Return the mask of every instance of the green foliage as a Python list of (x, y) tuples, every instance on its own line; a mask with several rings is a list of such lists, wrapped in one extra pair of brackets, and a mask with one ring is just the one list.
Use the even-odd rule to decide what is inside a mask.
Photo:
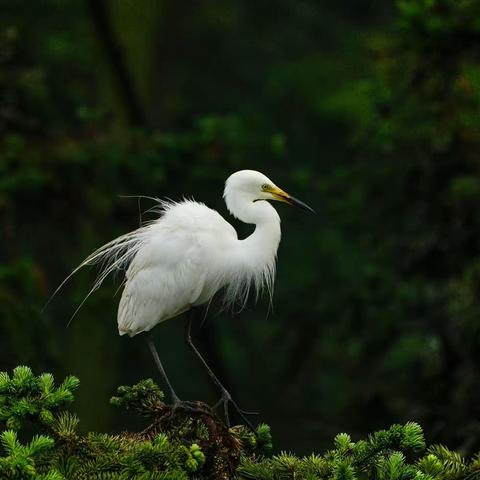
[[(456, 453), (450, 451), (442, 446), (431, 446), (425, 454), (425, 442), (421, 428), (417, 423), (410, 422), (404, 425), (393, 425), (390, 429), (375, 432), (366, 440), (352, 441), (349, 435), (344, 433), (337, 435), (334, 440), (334, 449), (328, 451), (323, 455), (313, 455), (301, 458), (285, 453), (268, 458), (245, 458), (238, 470), (241, 478), (264, 480), (285, 480), (289, 479), (304, 480), (361, 480), (365, 479), (386, 480), (435, 480), (478, 478), (478, 466), (475, 459), (467, 463)], [(417, 458), (420, 453), (424, 453), (423, 457)]]
[[(477, 455), (470, 462), (440, 444), (427, 448), (421, 427), (413, 422), (394, 425), (387, 430), (376, 431), (365, 440), (354, 441), (347, 433), (338, 434), (333, 441), (333, 448), (320, 455), (301, 457), (286, 453), (271, 456), (272, 442), (269, 426), (260, 424), (255, 435), (242, 425), (229, 430), (212, 415), (205, 415), (206, 406), (197, 412), (176, 412), (163, 402), (163, 394), (150, 378), (135, 385), (119, 387), (120, 396), (112, 398), (112, 404), (131, 410), (149, 418), (152, 423), (141, 433), (125, 432), (121, 434), (89, 433), (80, 436), (76, 431), (78, 420), (72, 413), (58, 409), (65, 404), (66, 394), (57, 394), (55, 403), (50, 402), (53, 419), (45, 423), (40, 415), (30, 415), (30, 419), (47, 433), (36, 435), (25, 445), (21, 444), (14, 430), (3, 430), (0, 434), (0, 478), (7, 480), (151, 480), (223, 479), (244, 478), (260, 480), (447, 480), (476, 479), (480, 474), (480, 463)], [(14, 409), (27, 401), (34, 405), (38, 403), (38, 387), (48, 399), (55, 392), (53, 377), (47, 373), (36, 377), (28, 367), (17, 367), (11, 377), (3, 371), (0, 375), (2, 388), (0, 396), (1, 404)], [(61, 385), (71, 393), (78, 384), (78, 380), (68, 377)]]
[(4, 456), (0, 456), (0, 478), (24, 480), (28, 479), (43, 480), (62, 480), (63, 476), (53, 467), (42, 468), (38, 471), (35, 464), (45, 460), (45, 455), (48, 450), (52, 449), (54, 442), (52, 438), (42, 435), (34, 436), (30, 442), (25, 446), (21, 445), (17, 438), (17, 433), (12, 430), (5, 430), (0, 436), (0, 441), (3, 448)]
[(466, 41), (471, 34), (473, 40), (476, 35), (480, 34), (480, 24), (477, 17), (480, 13), (480, 8), (477, 2), (469, 0), (453, 1), (455, 0), (398, 0), (397, 3), (401, 16), (401, 26), (410, 34), (417, 34), (424, 40), (429, 38), (431, 43), (435, 43), (446, 40), (453, 34), (462, 33), (465, 37)]
[(453, 480), (467, 478), (473, 478), (478, 477), (479, 473), (475, 465), (467, 465), (466, 461), (462, 458), (460, 454), (452, 451), (442, 445), (434, 445), (428, 448), (428, 453), (425, 458), (427, 458), (425, 465), (420, 465), (423, 459), (419, 461), (419, 465), (423, 467), (425, 473), (432, 475), (437, 470), (437, 476), (441, 475), (442, 478)]
[(38, 377), (34, 375), (29, 367), (21, 366), (15, 368), (11, 377), (5, 372), (0, 372), (0, 422), (10, 429), (20, 429), (25, 420), (38, 421), (45, 425), (52, 425), (54, 421), (54, 415), (62, 408), (73, 401), (73, 392), (79, 385), (78, 379), (73, 376), (67, 377), (59, 387), (55, 387), (53, 376), (49, 374), (43, 374)]
[[(47, 435), (36, 435), (26, 446), (20, 445), (15, 431), (5, 430), (1, 435), (0, 477), (9, 479), (46, 478), (53, 480), (65, 479), (80, 480), (103, 479), (182, 479), (202, 477), (226, 478), (233, 473), (239, 461), (241, 452), (252, 456), (266, 450), (265, 446), (271, 447), (271, 438), (268, 426), (260, 425), (256, 436), (241, 426), (228, 430), (205, 405), (196, 412), (176, 411), (163, 402), (163, 393), (150, 378), (130, 387), (118, 387), (119, 397), (113, 397), (111, 403), (129, 409), (149, 418), (152, 423), (141, 433), (108, 434), (91, 432), (84, 435), (77, 434), (78, 417), (62, 409), (67, 401), (73, 400), (72, 390), (78, 386), (78, 380), (68, 376), (59, 388), (55, 390), (53, 377), (47, 373), (36, 377), (28, 367), (17, 367), (11, 376), (5, 372), (1, 373), (0, 405), (5, 409), (7, 420), (15, 414), (21, 421), (26, 419), (15, 412), (27, 410), (32, 424), (43, 429)], [(48, 421), (39, 413), (49, 411)], [(24, 422), (20, 421), (18, 427), (23, 426)]]
[(142, 416), (153, 417), (159, 413), (165, 406), (163, 393), (153, 381), (152, 379), (146, 379), (131, 387), (127, 386), (122, 386), (118, 387), (117, 391), (120, 396), (111, 398), (111, 404), (115, 406), (122, 407), (128, 410), (133, 409)]
[[(308, 220), (282, 208), (283, 235), (272, 321), (265, 322), (262, 306), (244, 311), (245, 322), (207, 321), (209, 358), (221, 358), (233, 391), (256, 392), (259, 408), (282, 420), (287, 411), (292, 422), (273, 425), (282, 444), (305, 452), (324, 445), (333, 431), (322, 425), (347, 425), (363, 435), (380, 425), (415, 419), (439, 442), (473, 451), (479, 447), (480, 251), (480, 217), (477, 210), (480, 197), (480, 100), (479, 1), (467, 0), (334, 1), (330, 2), (283, 0), (273, 9), (258, 2), (196, 2), (187, 8), (175, 1), (72, 2), (24, 0), (10, 0), (0, 19), (0, 362), (6, 369), (22, 361), (48, 370), (52, 365), (88, 375), (88, 390), (105, 394), (120, 373), (130, 377), (151, 367), (134, 342), (115, 343), (112, 337), (115, 288), (105, 285), (67, 331), (62, 327), (88, 290), (93, 275), (77, 278), (42, 316), (38, 312), (57, 285), (86, 254), (116, 236), (137, 227), (138, 202), (117, 196), (138, 194), (176, 198), (190, 194), (225, 213), (221, 199), (222, 181), (236, 168), (257, 168), (318, 209), (319, 216)], [(84, 5), (106, 3), (119, 47), (134, 85), (140, 85), (146, 122), (132, 128), (125, 117), (125, 101), (113, 61), (94, 32), (95, 19)], [(86, 429), (115, 425), (103, 409), (80, 397), (77, 405)], [(77, 443), (76, 417), (52, 413), (58, 436)], [(318, 444), (300, 444), (303, 430), (294, 436), (291, 428), (305, 418), (315, 419), (307, 429)], [(30, 407), (20, 403), (20, 415), (1, 420), (18, 429)], [(174, 378), (184, 378), (186, 355), (172, 366)], [(351, 465), (343, 461), (331, 475), (352, 477)], [(190, 391), (201, 391), (202, 375), (190, 376)], [(53, 422), (48, 409), (32, 414), (44, 423)], [(172, 341), (164, 345), (166, 357), (178, 348)], [(275, 361), (265, 368), (265, 346)], [(201, 422), (197, 435), (206, 438), (209, 430)], [(149, 404), (126, 404), (149, 413)], [(257, 440), (246, 435), (244, 448), (254, 446)], [(385, 460), (379, 471), (388, 473), (392, 466)], [(434, 471), (437, 457), (425, 460)], [(143, 199), (139, 210), (149, 208)]]
[[(353, 87), (365, 106), (362, 117), (353, 117), (350, 105), (344, 105), (352, 127), (352, 160), (332, 167), (319, 183), (327, 220), (311, 249), (319, 248), (323, 280), (313, 279), (309, 297), (319, 299), (305, 312), (313, 321), (297, 335), (295, 355), (288, 358), (287, 364), (325, 365), (322, 380), (317, 380), (314, 387), (305, 380), (304, 393), (328, 398), (328, 409), (341, 421), (360, 391), (364, 412), (362, 424), (377, 418), (379, 410), (395, 418), (414, 418), (443, 441), (473, 449), (478, 448), (478, 419), (479, 391), (474, 380), (480, 376), (478, 359), (480, 314), (478, 270), (480, 224), (478, 216), (480, 128), (479, 2), (440, 0), (398, 1), (393, 24), (367, 38), (370, 52), (369, 71), (355, 86), (346, 87), (351, 96)], [(467, 442), (457, 433), (459, 424), (469, 433)], [(324, 340), (310, 341), (313, 331)], [(318, 318), (336, 319), (319, 325)], [(321, 290), (335, 293), (335, 301), (328, 293), (317, 295)], [(299, 279), (303, 272), (295, 270), (295, 277)], [(365, 378), (375, 379), (371, 385)]]

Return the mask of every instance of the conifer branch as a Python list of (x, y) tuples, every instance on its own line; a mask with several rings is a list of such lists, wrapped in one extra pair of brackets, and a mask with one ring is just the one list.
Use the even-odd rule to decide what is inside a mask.
[[(51, 374), (34, 375), (28, 367), (17, 367), (12, 374), (0, 373), (0, 419), (5, 428), (0, 428), (0, 480), (185, 480), (189, 479), (320, 480), (467, 480), (480, 479), (480, 454), (469, 460), (441, 445), (427, 447), (421, 427), (412, 421), (372, 433), (366, 439), (355, 441), (345, 432), (334, 437), (332, 449), (324, 453), (301, 457), (285, 452), (272, 456), (272, 439), (268, 425), (259, 425), (256, 435), (244, 426), (227, 427), (205, 409), (177, 412), (164, 402), (163, 393), (151, 379), (144, 380), (135, 385), (119, 387), (117, 396), (110, 403), (136, 413), (147, 419), (150, 424), (142, 432), (124, 432), (120, 434), (90, 433), (81, 436), (77, 431), (79, 419), (65, 408), (73, 399), (73, 392), (79, 385), (78, 378), (69, 377), (57, 388)], [(20, 428), (27, 419), (45, 431), (24, 444), (19, 441), (16, 430), (9, 425)]]

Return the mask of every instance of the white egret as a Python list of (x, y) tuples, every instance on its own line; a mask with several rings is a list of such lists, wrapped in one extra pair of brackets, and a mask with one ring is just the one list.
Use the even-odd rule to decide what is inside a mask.
[[(159, 323), (183, 313), (197, 306), (208, 303), (218, 291), (224, 289), (224, 302), (228, 305), (245, 302), (252, 286), (258, 292), (265, 287), (271, 294), (274, 282), (276, 255), (281, 236), (280, 217), (268, 200), (275, 200), (313, 211), (310, 207), (283, 191), (262, 173), (250, 169), (233, 173), (225, 182), (224, 199), (231, 214), (243, 222), (256, 225), (254, 232), (245, 239), (239, 239), (235, 229), (216, 211), (203, 204), (190, 200), (177, 202), (157, 200), (159, 218), (106, 244), (90, 255), (72, 274), (83, 266), (100, 263), (102, 267), (100, 274), (88, 296), (101, 285), (104, 279), (114, 270), (126, 270), (123, 291), (118, 310), (118, 328), (120, 335), (134, 336), (142, 332), (148, 332)], [(232, 404), (245, 421), (250, 424), (229, 393), (212, 371), (192, 342), (190, 333), (192, 318), (189, 314), (186, 324), (186, 341), (198, 358), (221, 393), (227, 424), (228, 420), (228, 402)], [(148, 343), (156, 364), (170, 392), (175, 407), (189, 402), (180, 401), (167, 376), (150, 335)]]

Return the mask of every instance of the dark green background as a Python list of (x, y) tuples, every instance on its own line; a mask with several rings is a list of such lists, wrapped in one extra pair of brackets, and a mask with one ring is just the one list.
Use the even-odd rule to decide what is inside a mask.
[[(317, 217), (279, 205), (283, 229), (273, 310), (269, 314), (267, 297), (234, 316), (212, 307), (206, 323), (195, 330), (197, 342), (243, 408), (261, 411), (259, 419), (271, 424), (276, 448), (301, 453), (319, 449), (338, 431), (350, 431), (354, 437), (397, 421), (414, 420), (423, 424), (429, 442), (441, 441), (467, 453), (480, 446), (480, 352), (480, 213), (480, 7), (477, 1), (459, 0), (346, 1), (283, 0), (275, 1), (76, 0), (2, 1), (0, 7), (0, 370), (8, 370), (21, 363), (52, 372), (59, 378), (70, 372), (82, 380), (75, 407), (84, 430), (112, 430), (136, 426), (107, 404), (116, 386), (157, 374), (142, 337), (119, 338), (115, 323), (119, 281), (108, 281), (80, 311), (67, 330), (68, 320), (96, 277), (93, 270), (82, 272), (66, 286), (42, 314), (41, 308), (62, 279), (94, 249), (138, 225), (140, 213), (153, 205), (147, 200), (138, 201), (121, 195), (192, 196), (227, 215), (222, 199), (223, 181), (236, 169), (257, 168), (317, 210)], [(218, 396), (184, 344), (182, 317), (156, 327), (157, 346), (180, 396), (214, 402)], [(229, 218), (244, 236), (252, 231)]]

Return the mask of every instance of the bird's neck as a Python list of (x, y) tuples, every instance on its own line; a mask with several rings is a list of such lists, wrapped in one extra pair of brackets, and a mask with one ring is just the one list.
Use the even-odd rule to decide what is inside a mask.
[(280, 219), (267, 223), (262, 222), (257, 224), (253, 233), (245, 239), (239, 241), (239, 247), (245, 251), (245, 255), (250, 257), (250, 261), (248, 262), (259, 267), (275, 262), (277, 252), (281, 236)]
[(255, 230), (251, 235), (244, 239), (238, 241), (237, 248), (243, 253), (240, 257), (244, 265), (250, 265), (253, 269), (265, 267), (268, 264), (274, 264), (278, 247), (281, 237), (280, 218), (274, 207), (268, 201), (260, 201), (242, 202), (242, 207), (231, 213), (245, 223), (255, 224)]
[(275, 273), (276, 255), (281, 236), (280, 219), (275, 209), (266, 201), (256, 201), (246, 198), (233, 198), (227, 196), (226, 201), (228, 208), (233, 215), (245, 223), (255, 224), (255, 231), (249, 236), (242, 240), (236, 239), (228, 253), (226, 277), (225, 304), (230, 305), (237, 304), (244, 305), (251, 287), (258, 293), (265, 288), (272, 294)]

